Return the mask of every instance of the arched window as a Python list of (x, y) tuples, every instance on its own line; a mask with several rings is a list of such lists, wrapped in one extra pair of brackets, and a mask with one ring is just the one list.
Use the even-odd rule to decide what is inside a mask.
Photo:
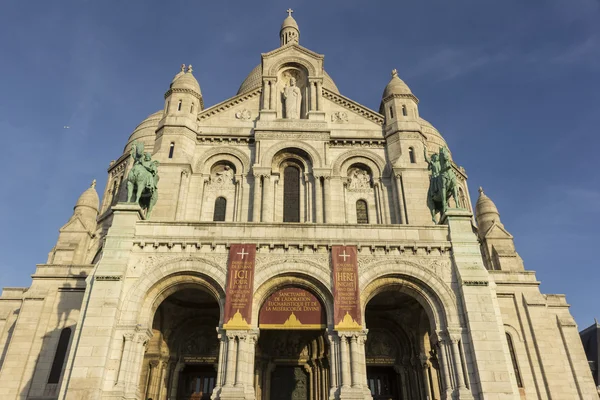
[(192, 103), (190, 109), (190, 113), (193, 113), (194, 111), (194, 103)]
[(369, 223), (368, 216), (368, 210), (367, 203), (366, 201), (361, 199), (356, 202), (356, 211), (357, 223), (360, 224), (367, 224)]
[(300, 172), (298, 168), (291, 166), (289, 166), (284, 169), (284, 194), (283, 192), (284, 211), (283, 222), (300, 222)]
[(168, 113), (169, 111), (170, 101), (167, 101), (166, 104), (165, 108), (165, 112)]
[(226, 212), (227, 200), (223, 197), (218, 197), (215, 202), (214, 212), (213, 217), (213, 221), (225, 221)]
[(181, 111), (182, 105), (182, 100), (179, 100), (178, 105), (178, 111)]
[(390, 118), (394, 118), (393, 108), (390, 106), (389, 110), (390, 112)]
[(517, 362), (516, 355), (514, 348), (512, 339), (509, 333), (506, 333), (506, 337), (510, 354), (517, 384), (519, 388), (523, 388), (523, 385), (520, 373)]
[(113, 182), (112, 194), (111, 203), (112, 205), (116, 204), (117, 200), (118, 185), (119, 185), (117, 180), (116, 178)]
[(170, 159), (173, 158), (174, 153), (175, 143), (173, 142), (171, 142), (170, 145), (168, 158)]
[(410, 163), (416, 163), (415, 152), (413, 147), (409, 147), (409, 155)]
[(405, 105), (402, 105), (402, 112), (403, 116), (407, 116), (407, 109)]
[(60, 379), (70, 340), (71, 334), (71, 328), (66, 328), (62, 330), (58, 343), (48, 380), (47, 384), (58, 384)]

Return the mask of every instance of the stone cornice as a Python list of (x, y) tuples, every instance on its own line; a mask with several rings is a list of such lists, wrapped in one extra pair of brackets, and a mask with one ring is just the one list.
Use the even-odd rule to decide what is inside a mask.
[(411, 93), (409, 94), (391, 94), (387, 96), (381, 101), (384, 102), (384, 103), (394, 98), (407, 98), (411, 99), (417, 103), (418, 105), (419, 101), (418, 98)]
[(198, 121), (204, 120), (224, 111), (226, 111), (234, 106), (240, 104), (249, 99), (257, 96), (261, 94), (262, 89), (260, 88), (255, 89), (255, 90), (243, 93), (208, 108), (199, 113), (198, 117)]
[(302, 46), (297, 43), (292, 43), (279, 47), (269, 52), (265, 53), (261, 53), (261, 57), (265, 58), (266, 57), (271, 57), (280, 53), (285, 52), (292, 48), (308, 56), (316, 58), (320, 60), (324, 60), (324, 55), (317, 53)]
[(194, 91), (195, 90), (180, 88), (176, 88), (174, 89), (170, 89), (165, 93), (164, 98), (167, 99), (171, 94), (176, 93), (181, 93), (188, 94), (192, 95), (198, 99), (200, 104), (200, 109), (204, 108), (204, 104), (202, 95)]
[(351, 111), (356, 113), (373, 122), (380, 125), (384, 125), (384, 116), (344, 96), (335, 93), (326, 88), (322, 88), (323, 97)]

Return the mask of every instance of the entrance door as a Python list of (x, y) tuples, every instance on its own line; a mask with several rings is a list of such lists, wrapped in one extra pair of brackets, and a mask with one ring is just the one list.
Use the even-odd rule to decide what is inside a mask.
[(308, 400), (309, 396), (308, 378), (306, 373), (302, 367), (298, 366), (277, 366), (271, 376), (271, 381), (270, 400)]
[(392, 367), (367, 367), (367, 377), (368, 385), (374, 400), (382, 400), (399, 399), (397, 382), (396, 378), (396, 374)]
[(178, 400), (209, 400), (215, 385), (216, 379), (216, 373), (213, 366), (186, 366), (182, 372), (180, 378), (179, 383)]

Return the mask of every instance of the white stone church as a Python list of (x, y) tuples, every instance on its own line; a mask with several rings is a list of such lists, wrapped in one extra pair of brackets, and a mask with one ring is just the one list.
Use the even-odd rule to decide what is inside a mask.
[[(280, 30), (280, 46), (257, 57), (257, 64), (230, 99), (207, 108), (191, 65), (176, 74), (165, 93), (163, 107), (139, 124), (127, 141), (122, 155), (109, 164), (108, 183), (100, 201), (94, 184), (82, 194), (44, 264), (38, 264), (30, 288), (4, 288), (0, 299), (0, 399), (277, 400), (588, 399), (599, 399), (565, 295), (542, 295), (534, 272), (526, 271), (493, 201), (481, 191), (474, 207), (469, 196), (466, 171), (454, 162), (442, 135), (419, 114), (418, 99), (394, 71), (383, 93), (379, 110), (372, 110), (342, 95), (324, 68), (324, 56), (301, 46), (299, 28), (290, 11)], [(443, 209), (429, 208), (438, 192)]]

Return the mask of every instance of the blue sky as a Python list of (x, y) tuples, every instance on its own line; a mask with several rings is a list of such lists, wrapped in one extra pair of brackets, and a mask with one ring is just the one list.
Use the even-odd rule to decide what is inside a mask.
[(248, 72), (260, 62), (260, 54), (279, 46), (278, 29), (290, 6), (301, 29), (301, 44), (325, 55), (325, 67), (343, 94), (375, 110), (394, 67), (420, 100), (420, 114), (438, 128), (449, 144), (456, 162), (466, 168), (473, 202), (480, 184), (498, 206), (505, 226), (515, 237), (517, 248), (528, 270), (536, 270), (543, 293), (565, 293), (581, 330), (600, 315), (600, 264), (597, 251), (600, 196), (597, 152), (600, 147), (600, 0), (408, 1), (220, 1), (41, 1), (3, 0), (0, 15), (0, 72), (3, 94), (0, 98), (0, 130), (4, 148), (0, 162), (3, 173), (0, 209), (0, 286), (28, 286), (36, 263), (44, 263), (79, 194), (96, 178), (103, 191), (108, 163), (120, 155), (127, 138), (138, 123), (163, 106), (163, 95), (181, 63), (193, 64), (207, 107), (234, 95)]

